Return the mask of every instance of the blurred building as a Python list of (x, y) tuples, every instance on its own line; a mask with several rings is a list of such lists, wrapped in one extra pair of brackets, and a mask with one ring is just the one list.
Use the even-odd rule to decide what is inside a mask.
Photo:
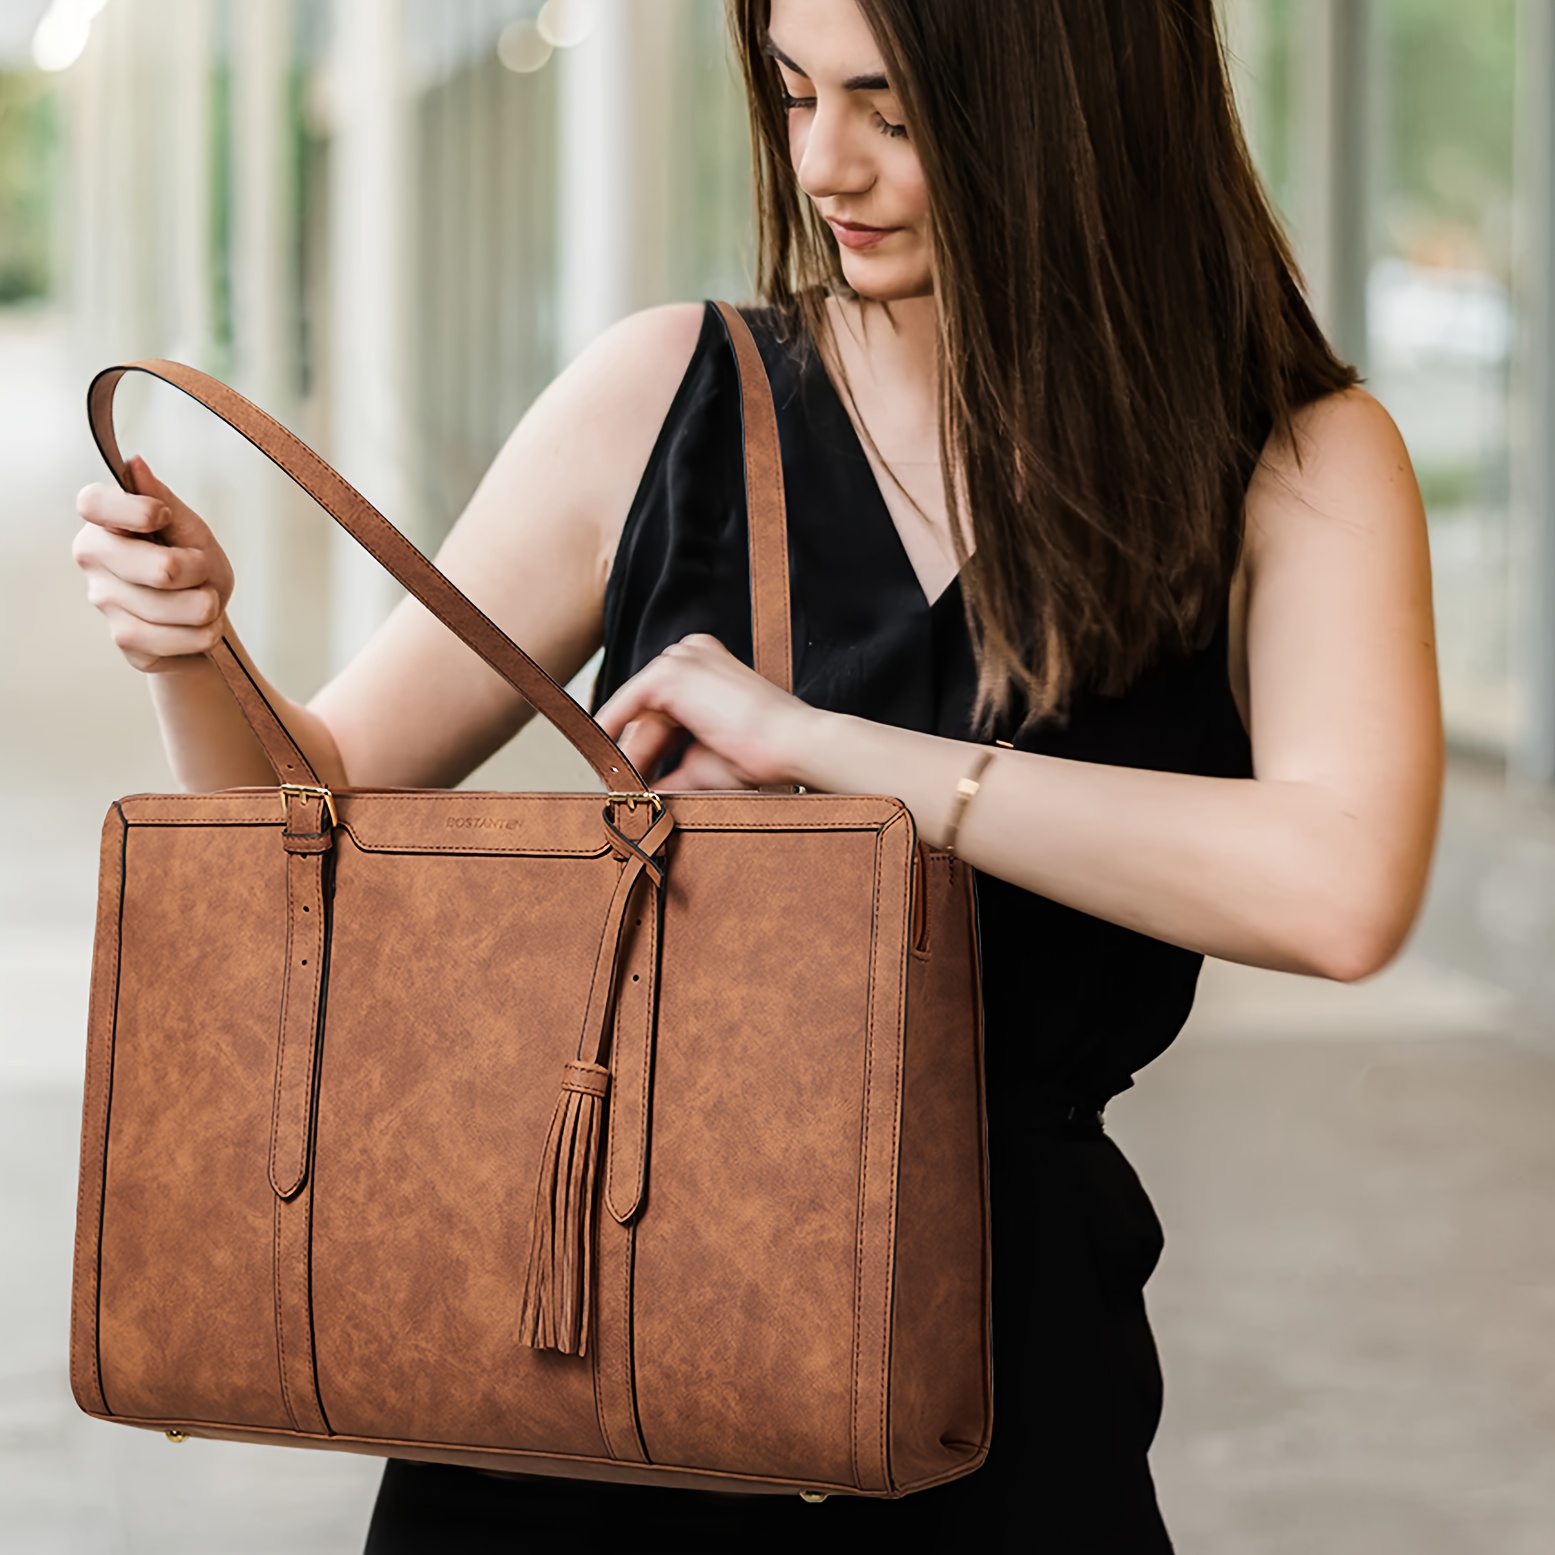
[[(0, 228), (0, 298), (47, 293), (70, 314), (79, 373), (132, 357), (171, 355), (230, 381), (313, 443), (424, 547), (435, 547), (530, 400), (598, 330), (632, 309), (675, 298), (747, 294), (748, 160), (743, 108), (718, 0), (116, 0), (12, 1), (0, 158), (30, 169), (9, 184)], [(224, 435), (188, 422), (178, 488), (232, 522), (245, 597), (237, 602), (241, 629), (286, 684), (304, 691), (362, 642), (396, 596), (390, 579), (233, 452)], [(133, 387), (125, 400), (127, 443), (165, 414), (166, 392)]]
[[(652, 301), (747, 291), (748, 209), (744, 115), (716, 0), (8, 0), (0, 145), (0, 301), (51, 292), (72, 310), (83, 370), (114, 357), (169, 353), (227, 377), (299, 429), (427, 544), (450, 523), (531, 397), (600, 326)], [(1555, 780), (1555, 500), (1550, 470), (1551, 102), (1555, 59), (1549, 0), (1222, 0), (1249, 139), (1297, 242), (1310, 290), (1331, 333), (1403, 426), (1430, 507), (1446, 703), (1454, 739), (1541, 781)], [(386, 607), (390, 588), (332, 546), (327, 610), (248, 600), (254, 646), (321, 665), (347, 656)], [(255, 551), (244, 575), (265, 578), (269, 540), (310, 544), (270, 502), (245, 525)]]

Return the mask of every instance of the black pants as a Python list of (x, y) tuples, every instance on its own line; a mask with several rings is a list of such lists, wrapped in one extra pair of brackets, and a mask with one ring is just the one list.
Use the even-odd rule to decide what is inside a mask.
[(1052, 1552), (1056, 1555), (1159, 1555), (1172, 1549), (1158, 1510), (1146, 1456), (1161, 1410), (1161, 1375), (1142, 1290), (1161, 1253), (1161, 1227), (1135, 1172), (1114, 1144), (1100, 1133), (1020, 1135), (994, 1129), (993, 1151), (995, 1428), (986, 1465), (962, 1480), (892, 1502), (835, 1496), (816, 1506), (791, 1495), (757, 1496), (599, 1484), (394, 1461), (387, 1465), (367, 1543), (367, 1555), (430, 1555), (452, 1549), (468, 1555), (538, 1549), (550, 1535), (565, 1535), (572, 1550), (695, 1551), (857, 1550), (865, 1539), (905, 1537), (958, 1549), (974, 1540), (985, 1549)]

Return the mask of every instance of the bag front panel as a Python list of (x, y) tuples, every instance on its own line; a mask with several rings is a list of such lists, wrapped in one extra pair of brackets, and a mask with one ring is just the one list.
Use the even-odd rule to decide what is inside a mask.
[[(616, 865), (575, 821), (576, 796), (548, 829), (526, 796), (518, 835), (499, 798), (479, 796), (480, 826), (417, 823), (364, 849), (368, 820), (335, 832), (331, 939), (311, 1163), (311, 1294), (319, 1392), (330, 1430), (361, 1442), (533, 1454), (557, 1463), (611, 1457), (598, 1425), (594, 1370), (601, 1354), (630, 1354), (648, 1473), (707, 1473), (886, 1491), (873, 1446), (887, 1414), (873, 1371), (890, 1352), (887, 1315), (896, 1266), (898, 1096), (906, 976), (921, 985), (906, 888), (912, 831), (895, 802), (685, 796), (670, 841), (645, 1196), (633, 1229), (631, 1281), (597, 1305), (598, 1339), (585, 1359), (529, 1350), (516, 1342), (537, 1170), (564, 1060), (574, 1055)], [(285, 937), (286, 865), (270, 794), (126, 800), (131, 820), (116, 1020), (94, 1022), (93, 1065), (111, 1051), (114, 1106), (108, 1137), (100, 1326), (109, 1409), (127, 1418), (296, 1439), (277, 1385), (275, 1196), (267, 1175)], [(893, 1412), (912, 1426), (891, 1431), (891, 1485), (914, 1483), (914, 1435), (944, 1428), (943, 1386), (917, 1407), (914, 1371), (892, 1363)], [(945, 1048), (947, 1064), (967, 1061), (966, 965), (947, 955), (942, 1006), (964, 1037)], [(936, 1323), (915, 1322), (912, 1297), (890, 1318), (911, 1350)], [(564, 845), (552, 857), (523, 852), (536, 826)], [(909, 1062), (906, 1130), (926, 1118)], [(83, 1221), (83, 1268), (93, 1262), (92, 1226)], [(623, 1234), (601, 1209), (601, 1240)], [(434, 832), (458, 839), (423, 853)]]
[(130, 825), (125, 845), (124, 898), (102, 1220), (98, 1328), (104, 1398), (113, 1413), (157, 1419), (222, 1421), (286, 1429), (289, 1424), (279, 1384), (273, 1291), (274, 1195), (267, 1176), (284, 932), (285, 862), (276, 824), (264, 825)]
[(332, 1430), (364, 1436), (602, 1456), (589, 1359), (527, 1349), (517, 1341), (537, 1171), (565, 1062), (576, 1055), (603, 919), (619, 867), (612, 859), (393, 854), (361, 852), (344, 837), (338, 840), (329, 991), (320, 1075), (315, 1167), (313, 1290), (320, 1397)]
[(637, 1230), (633, 1334), (639, 1418), (650, 1461), (740, 1473), (762, 1464), (765, 1473), (836, 1484), (855, 1483), (850, 1441), (855, 1375), (857, 1257), (878, 832), (803, 831), (744, 834), (682, 829), (674, 835), (666, 904), (647, 1203)]

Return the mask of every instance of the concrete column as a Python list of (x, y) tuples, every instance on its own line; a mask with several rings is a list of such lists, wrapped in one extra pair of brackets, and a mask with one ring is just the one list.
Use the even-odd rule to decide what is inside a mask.
[(104, 197), (105, 171), (102, 166), (109, 57), (98, 27), (79, 61), (62, 77), (68, 108), (70, 203), (69, 294), (78, 372), (91, 372), (99, 351), (105, 315), (101, 256), (106, 248)]
[(685, 77), (686, 15), (684, 0), (596, 0), (596, 25), (584, 43), (558, 51), (559, 259), (559, 360), (563, 366), (605, 328), (635, 309), (666, 301), (673, 262), (670, 225), (675, 213), (673, 156), (683, 154), (674, 139), (676, 83)]
[(558, 70), (559, 235), (558, 366), (567, 365), (598, 334), (629, 311), (633, 270), (632, 194), (634, 81), (631, 14), (627, 0), (598, 0), (595, 27), (582, 43), (560, 50), (553, 64)]
[(70, 72), (75, 79), (78, 180), (74, 284), (83, 362), (98, 365), (109, 359), (144, 354), (151, 344), (146, 338), (148, 321), (138, 315), (136, 281), (147, 224), (155, 218), (136, 198), (145, 193), (144, 158), (137, 158), (146, 104), (135, 102), (138, 15), (133, 4), (110, 5), (96, 18), (86, 51)]
[[(413, 512), (405, 406), (408, 318), (405, 280), (408, 266), (410, 177), (401, 0), (336, 0), (331, 72), (334, 119), (330, 174), (332, 456), (339, 471), (415, 540), (420, 530), (419, 515)], [(398, 586), (342, 532), (336, 532), (331, 549), (330, 657), (337, 668), (353, 656), (385, 617), (400, 593)]]
[(1516, 196), (1516, 302), (1519, 318), (1514, 347), (1511, 443), (1513, 520), (1513, 678), (1521, 701), (1509, 766), (1515, 780), (1544, 784), (1555, 782), (1555, 9), (1550, 0), (1522, 0), (1520, 14)]
[(1370, 173), (1376, 153), (1370, 75), (1377, 18), (1374, 0), (1302, 0), (1295, 16), (1297, 114), (1295, 140), (1296, 183), (1295, 235), (1313, 309), (1341, 356), (1364, 367), (1366, 355), (1366, 282), (1371, 250), (1369, 223)]
[[(233, 289), (233, 374), (235, 387), (284, 423), (294, 421), (295, 355), (292, 336), (297, 281), (292, 267), (294, 198), (288, 99), (293, 22), (291, 0), (237, 7), (232, 17), (233, 167), (232, 285)], [(225, 482), (234, 560), (239, 580), (233, 612), (250, 653), (282, 684), (293, 686), (298, 667), (287, 660), (288, 590), (303, 561), (287, 543), (301, 515), (289, 482), (242, 455), (239, 479)]]
[(212, 188), (212, 73), (214, 42), (213, 0), (167, 0), (170, 13), (170, 230), (168, 234), (171, 288), (168, 349), (170, 356), (206, 371), (210, 369), (213, 329), (211, 278)]
[(295, 374), (290, 338), (295, 280), (291, 267), (293, 186), (288, 98), (291, 51), (291, 3), (282, 2), (238, 7), (235, 18), (233, 95), (236, 181), (233, 233), (234, 368), (238, 388), (284, 418)]

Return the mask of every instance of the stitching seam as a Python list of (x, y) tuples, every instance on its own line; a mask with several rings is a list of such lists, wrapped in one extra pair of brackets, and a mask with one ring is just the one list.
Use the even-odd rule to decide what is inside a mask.
[(292, 1401), (286, 1355), (283, 1286), (281, 1218), (286, 1206), (284, 1201), (276, 1198), (274, 1214), (274, 1247), (273, 1254), (275, 1317), (277, 1341), (279, 1377), (283, 1403), (294, 1430), (303, 1431)]
[(852, 1474), (856, 1487), (862, 1477), (860, 1468), (861, 1448), (858, 1411), (863, 1337), (865, 1266), (868, 1254), (869, 1153), (876, 1003), (878, 998), (877, 968), (883, 843), (883, 830), (877, 839), (871, 915), (870, 984), (867, 1006), (864, 1080), (862, 1106), (861, 1174), (856, 1230), (854, 1331), (852, 1348), (853, 1394), (851, 1441)]

